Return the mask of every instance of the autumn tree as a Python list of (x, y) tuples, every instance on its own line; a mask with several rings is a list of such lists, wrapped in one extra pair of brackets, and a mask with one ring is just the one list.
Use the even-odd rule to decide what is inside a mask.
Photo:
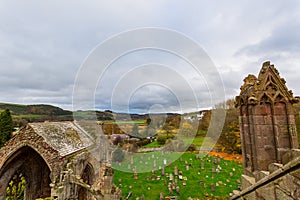
[(240, 134), (238, 116), (238, 109), (233, 106), (234, 101), (232, 100), (227, 100), (225, 104), (226, 108), (226, 116), (222, 132), (218, 141), (218, 142), (222, 147), (223, 151), (226, 151), (232, 153), (241, 153), (241, 145)]

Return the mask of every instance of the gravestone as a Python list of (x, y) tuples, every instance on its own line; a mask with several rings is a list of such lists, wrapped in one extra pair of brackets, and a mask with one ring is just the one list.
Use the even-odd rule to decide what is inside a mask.
[(177, 176), (178, 176), (178, 170), (177, 166), (174, 166), (174, 175)]
[(186, 171), (189, 171), (189, 165), (186, 165)]
[(165, 158), (163, 161), (164, 166), (168, 165), (167, 164), (167, 160)]
[(134, 174), (134, 180), (138, 180), (138, 175), (135, 171)]
[(160, 193), (160, 200), (164, 200), (164, 196), (163, 193)]
[(166, 169), (162, 168), (161, 176), (165, 176), (165, 170)]
[(204, 187), (204, 181), (202, 180), (199, 181), (200, 185), (200, 186)]
[(169, 176), (169, 180), (171, 181), (175, 180), (174, 179), (172, 172)]
[(205, 169), (204, 164), (204, 162), (202, 162), (201, 165), (201, 169)]
[(178, 177), (181, 181), (183, 178), (182, 171), (179, 171), (179, 176)]
[(178, 186), (176, 186), (176, 193), (179, 194), (180, 194), (180, 187)]

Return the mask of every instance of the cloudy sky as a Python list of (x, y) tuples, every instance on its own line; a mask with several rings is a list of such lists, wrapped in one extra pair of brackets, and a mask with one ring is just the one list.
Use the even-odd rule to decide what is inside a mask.
[[(281, 74), (287, 81), (287, 86), (294, 91), (294, 95), (300, 95), (299, 77), (300, 73), (300, 1), (213, 1), (135, 0), (105, 1), (99, 0), (75, 1), (58, 0), (46, 1), (33, 0), (21, 1), (12, 0), (8, 1), (0, 0), (0, 102), (27, 104), (51, 104), (67, 109), (87, 109), (92, 106), (88, 102), (93, 102), (96, 109), (112, 109), (118, 111), (144, 112), (173, 111), (184, 112), (209, 107), (215, 103), (215, 99), (231, 98), (238, 94), (244, 77), (250, 73), (257, 75), (263, 62), (269, 60), (276, 66)], [(193, 49), (187, 49), (173, 36), (160, 41), (162, 46), (169, 45), (167, 51), (156, 48), (147, 48), (118, 54), (105, 69), (103, 73), (87, 66), (92, 63), (103, 70), (102, 62), (110, 52), (115, 53), (120, 46), (129, 46), (138, 36), (134, 35), (129, 39), (103, 45), (104, 41), (109, 41), (123, 33), (145, 27), (149, 27), (176, 32), (198, 44), (206, 53), (218, 72), (211, 76), (212, 66), (202, 64), (199, 71), (187, 60), (173, 52), (173, 48), (181, 48), (193, 55)], [(151, 35), (141, 36), (146, 43), (153, 39)], [(97, 59), (89, 61), (98, 48), (102, 49), (96, 55)], [(84, 91), (91, 91), (94, 96), (85, 95)], [(74, 96), (77, 101), (75, 107), (72, 102)], [(215, 98), (214, 93), (223, 94)], [(224, 86), (224, 94), (220, 91)]]

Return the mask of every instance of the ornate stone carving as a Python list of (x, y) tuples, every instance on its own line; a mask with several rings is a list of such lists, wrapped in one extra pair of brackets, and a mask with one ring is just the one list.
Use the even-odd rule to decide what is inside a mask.
[(275, 162), (282, 163), (282, 158), (283, 154), (290, 150), (298, 147), (292, 103), (298, 102), (298, 99), (294, 98), (292, 92), (286, 87), (284, 79), (280, 77), (278, 70), (268, 62), (264, 62), (257, 78), (253, 75), (249, 75), (244, 79), (244, 83), (241, 89), (240, 95), (236, 97), (236, 105), (239, 109), (242, 146), (245, 174), (252, 176), (255, 171), (263, 170), (267, 170), (269, 164)]

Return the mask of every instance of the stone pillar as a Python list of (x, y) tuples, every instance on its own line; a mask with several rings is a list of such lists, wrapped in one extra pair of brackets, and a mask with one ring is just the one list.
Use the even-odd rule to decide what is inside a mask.
[(293, 103), (298, 102), (298, 99), (294, 98), (292, 92), (288, 90), (285, 84), (285, 80), (279, 76), (277, 69), (269, 62), (265, 62), (260, 71), (258, 78), (253, 75), (249, 75), (244, 79), (244, 83), (241, 89), (240, 95), (236, 97), (236, 105), (239, 109), (239, 117), (241, 137), (244, 169), (246, 175), (254, 177), (254, 171), (268, 170), (268, 165), (275, 162), (282, 163), (282, 156), (290, 150), (298, 147), (297, 135), (293, 110)]

